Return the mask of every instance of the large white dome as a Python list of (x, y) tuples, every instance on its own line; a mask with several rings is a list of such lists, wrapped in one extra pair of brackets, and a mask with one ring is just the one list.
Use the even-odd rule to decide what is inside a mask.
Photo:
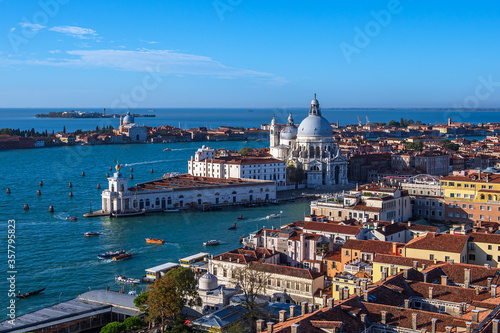
[(332, 128), (330, 124), (324, 117), (315, 115), (310, 115), (304, 119), (301, 123), (298, 129), (298, 136), (325, 136), (332, 137), (333, 133), (332, 132)]
[(281, 139), (289, 140), (293, 140), (296, 139), (298, 130), (297, 131), (297, 127), (293, 125), (287, 125), (281, 130), (280, 135)]
[(129, 114), (131, 113), (128, 111), (126, 116), (123, 119), (123, 124), (125, 125), (129, 124), (133, 124), (135, 120), (133, 116)]

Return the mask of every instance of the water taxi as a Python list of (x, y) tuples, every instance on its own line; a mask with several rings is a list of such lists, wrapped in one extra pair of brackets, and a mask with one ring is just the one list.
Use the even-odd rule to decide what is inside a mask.
[(282, 215), (280, 214), (271, 214), (267, 216), (266, 215), (266, 219), (278, 218)]
[(165, 149), (162, 150), (164, 151), (170, 151), (173, 149), (169, 148), (165, 148)]
[(179, 212), (179, 209), (177, 208), (171, 208), (164, 210), (164, 212)]
[(219, 245), (220, 243), (220, 241), (216, 240), (209, 240), (211, 241), (204, 242), (203, 245), (206, 246), (212, 246)]
[(108, 252), (98, 255), (99, 260), (100, 259), (104, 259), (111, 258), (116, 256), (121, 255), (126, 253), (126, 251), (122, 250), (113, 252)]
[(68, 217), (70, 216), (66, 217), (66, 220), (76, 221), (77, 219), (77, 217)]
[(86, 237), (97, 236), (102, 235), (98, 232), (87, 232), (83, 235)]
[(114, 256), (112, 260), (115, 261), (117, 261), (127, 259), (133, 256), (132, 255), (131, 253), (123, 253), (125, 254), (120, 254), (116, 256)]
[(166, 242), (162, 239), (152, 238), (146, 238), (146, 242), (152, 244), (163, 244)]
[(140, 282), (140, 280), (138, 279), (128, 278), (122, 275), (120, 275), (115, 277), (115, 281), (120, 283), (133, 284), (139, 284)]

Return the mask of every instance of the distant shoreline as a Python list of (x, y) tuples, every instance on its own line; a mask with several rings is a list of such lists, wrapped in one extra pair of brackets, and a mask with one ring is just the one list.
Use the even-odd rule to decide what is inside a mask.
[[(106, 114), (95, 112), (78, 112), (71, 110), (72, 111), (50, 112), (47, 114), (36, 114), (33, 118), (42, 118), (63, 119), (84, 119), (107, 118), (120, 118), (121, 114)], [(133, 117), (156, 117), (156, 115), (152, 114), (132, 114)]]

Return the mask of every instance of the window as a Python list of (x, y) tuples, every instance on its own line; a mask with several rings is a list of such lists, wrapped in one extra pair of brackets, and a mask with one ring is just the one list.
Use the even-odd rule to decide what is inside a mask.
[(481, 189), (485, 189), (486, 187), (486, 185), (481, 185)]
[(473, 254), (469, 254), (469, 260), (471, 261), (475, 261), (475, 255)]
[(464, 184), (465, 189), (466, 188), (469, 188), (469, 184)]
[(482, 220), (484, 220), (484, 215), (480, 215), (479, 218)]
[(475, 195), (471, 194), (470, 197), (470, 199), (474, 199), (475, 197)]
[(459, 188), (463, 186), (462, 185), (461, 183), (457, 183), (457, 186), (455, 187)]
[(449, 212), (449, 217), (453, 217), (453, 212)]
[(475, 249), (475, 243), (470, 243), (470, 250), (474, 251)]
[(467, 208), (467, 204), (462, 204), (462, 208), (465, 209)]
[(485, 210), (484, 206), (481, 205), (480, 208), (480, 210)]
[(493, 186), (491, 185), (489, 185), (488, 188), (489, 190), (493, 190)]
[(460, 217), (460, 213), (457, 212), (455, 215), (455, 217)]
[(486, 261), (492, 261), (492, 255), (486, 255)]
[(473, 219), (473, 214), (468, 214), (468, 217), (471, 219)]
[(492, 245), (488, 245), (488, 250), (492, 250)]
[(445, 262), (448, 262), (450, 258), (448, 257), (450, 256), (445, 256)]
[(462, 213), (462, 218), (467, 218), (467, 213)]
[(492, 210), (491, 206), (487, 206), (487, 210), (489, 211), (493, 211)]
[(471, 188), (475, 188), (475, 184), (471, 184), (470, 186)]
[(434, 254), (430, 254), (429, 257), (430, 260), (434, 260)]
[(469, 205), (469, 209), (474, 209), (474, 206), (473, 205)]
[(300, 284), (298, 283), (295, 284), (295, 289), (298, 290), (300, 290)]
[(469, 198), (469, 194), (464, 194), (464, 198)]
[(452, 187), (454, 187), (454, 182), (449, 182), (449, 186)]

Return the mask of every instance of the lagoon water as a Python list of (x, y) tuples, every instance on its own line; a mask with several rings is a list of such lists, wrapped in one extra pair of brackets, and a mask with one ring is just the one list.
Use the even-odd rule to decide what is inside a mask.
[[(1, 228), (0, 241), (3, 253), (7, 253), (7, 220), (16, 219), (16, 286), (22, 293), (47, 287), (43, 293), (27, 299), (16, 299), (17, 315), (33, 311), (60, 301), (73, 298), (89, 289), (110, 287), (116, 291), (122, 287), (113, 281), (116, 274), (140, 279), (145, 273), (144, 269), (168, 262), (178, 262), (179, 258), (205, 251), (215, 255), (238, 247), (240, 237), (265, 225), (269, 227), (301, 219), (309, 208), (308, 203), (289, 203), (285, 205), (253, 208), (236, 208), (213, 212), (159, 213), (134, 218), (112, 219), (107, 217), (83, 218), (82, 214), (89, 211), (90, 199), (94, 210), (100, 209), (100, 191), (96, 187), (99, 182), (104, 189), (107, 185), (106, 174), (117, 158), (125, 167), (121, 170), (128, 177), (133, 166), (134, 180), (129, 180), (129, 185), (161, 177), (166, 172), (187, 172), (187, 161), (202, 143), (177, 143), (171, 144), (110, 145), (106, 146), (81, 146), (4, 151), (0, 152), (2, 164), (0, 175), (0, 220)], [(124, 249), (134, 254), (133, 258), (120, 262), (96, 259), (99, 253)], [(267, 146), (269, 142), (228, 142), (209, 144), (215, 148), (240, 149), (245, 146), (262, 147)], [(2, 278), (0, 300), (1, 304), (7, 304), (7, 280)], [(148, 237), (163, 238), (167, 242), (163, 245), (147, 245), (144, 239)], [(213, 239), (222, 240), (221, 246), (204, 248), (202, 242)], [(284, 211), (282, 219), (266, 220), (264, 216)], [(83, 237), (86, 231), (96, 231), (104, 234), (97, 237)], [(7, 255), (1, 263), (2, 271), (7, 272)], [(237, 221), (238, 230), (230, 231), (226, 229)], [(66, 216), (78, 216), (78, 221), (65, 221)], [(54, 205), (55, 212), (51, 214), (48, 210), (50, 205)], [(29, 211), (22, 210), (25, 203), (29, 204)], [(7, 186), (13, 192), (9, 195), (5, 194)], [(164, 147), (170, 147), (172, 151), (163, 152)], [(235, 220), (241, 213), (244, 220)], [(41, 197), (36, 195), (39, 188), (42, 193)], [(70, 189), (74, 195), (73, 199), (69, 197)], [(139, 292), (146, 284), (136, 288)], [(39, 181), (43, 181), (43, 186), (39, 187)], [(67, 187), (70, 181), (74, 187)], [(86, 177), (80, 176), (83, 170)]]

